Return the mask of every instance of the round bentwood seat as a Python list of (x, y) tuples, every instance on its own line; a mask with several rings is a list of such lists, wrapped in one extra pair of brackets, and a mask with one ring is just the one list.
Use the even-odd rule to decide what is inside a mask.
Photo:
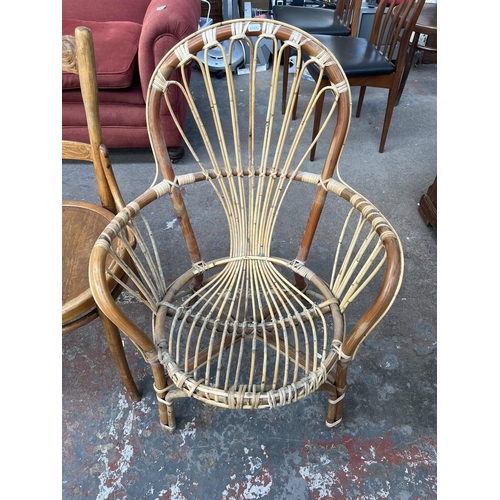
[(81, 321), (73, 324), (75, 320), (85, 317), (85, 322), (89, 322), (98, 316), (95, 302), (90, 289), (88, 277), (88, 267), (89, 259), (94, 243), (104, 229), (113, 219), (115, 214), (99, 206), (83, 202), (62, 200), (62, 314), (63, 332), (76, 329)]

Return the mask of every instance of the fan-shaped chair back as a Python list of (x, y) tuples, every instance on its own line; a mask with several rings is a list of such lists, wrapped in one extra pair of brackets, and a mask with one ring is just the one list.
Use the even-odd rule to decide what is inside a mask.
[[(305, 34), (285, 25), (270, 21), (258, 22), (253, 20), (228, 23), (216, 28), (209, 28), (190, 38), (166, 57), (153, 74), (147, 104), (148, 122), (153, 151), (167, 182), (179, 182), (165, 153), (165, 147), (157, 115), (161, 101), (164, 97), (169, 107), (169, 89), (172, 84), (179, 87), (184, 94), (200, 135), (197, 145), (184, 133), (184, 140), (200, 170), (199, 176), (209, 180), (223, 206), (230, 227), (231, 256), (256, 255), (269, 255), (272, 234), (279, 210), (293, 180), (301, 179), (311, 145), (301, 141), (312, 120), (314, 105), (320, 91), (318, 85), (311, 94), (301, 123), (291, 126), (291, 98), (288, 104), (288, 110), (282, 118), (277, 110), (277, 90), (283, 53), (289, 45), (298, 50), (298, 58), (304, 50), (311, 55), (302, 72), (311, 64), (332, 83), (320, 93), (331, 93), (333, 97), (328, 113), (329, 119), (323, 139), (328, 141), (328, 149), (323, 166), (314, 182), (331, 177), (345, 141), (350, 121), (350, 92), (344, 75), (337, 63), (324, 49)], [(211, 52), (216, 51), (223, 55), (227, 64), (242, 43), (248, 48), (248, 73), (235, 77), (236, 71), (227, 70), (225, 81), (212, 78), (207, 64)], [(168, 80), (173, 68), (180, 68), (183, 75), (187, 65), (194, 62), (200, 67), (207, 94), (194, 96), (189, 93), (187, 85)], [(305, 260), (312, 237), (312, 233), (325, 199), (321, 188), (311, 204), (311, 219), (299, 259)], [(258, 54), (262, 46), (273, 54), (269, 74), (262, 75), (258, 69)], [(248, 90), (243, 99), (236, 89), (235, 79), (248, 78)], [(192, 256), (198, 255), (194, 237), (186, 225), (185, 229)], [(201, 100), (209, 102), (211, 115), (202, 117), (198, 109)], [(184, 219), (184, 209), (181, 202), (175, 206)], [(229, 109), (229, 119), (222, 117), (221, 110)], [(230, 41), (227, 55), (222, 43), (226, 40)], [(200, 144), (204, 150), (203, 158), (197, 148)], [(319, 133), (313, 143), (320, 139)]]

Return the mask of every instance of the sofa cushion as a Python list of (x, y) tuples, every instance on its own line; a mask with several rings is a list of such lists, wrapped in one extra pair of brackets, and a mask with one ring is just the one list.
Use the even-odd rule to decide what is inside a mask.
[[(62, 23), (62, 35), (74, 35), (75, 29), (79, 26), (86, 26), (92, 31), (96, 64), (97, 79), (99, 88), (128, 88), (132, 83), (136, 66), (139, 40), (142, 28), (140, 24), (127, 21), (116, 21), (104, 22), (64, 19)], [(62, 89), (74, 89), (79, 88), (79, 80), (77, 75), (71, 73), (63, 72), (62, 77)]]

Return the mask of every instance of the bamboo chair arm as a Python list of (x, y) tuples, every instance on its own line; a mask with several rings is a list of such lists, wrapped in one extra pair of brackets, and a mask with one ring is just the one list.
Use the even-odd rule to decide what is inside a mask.
[[(325, 185), (328, 190), (348, 201), (371, 226), (376, 233), (385, 250), (385, 272), (383, 280), (377, 295), (371, 305), (366, 311), (347, 335), (344, 346), (344, 353), (354, 358), (361, 344), (368, 335), (385, 315), (390, 308), (399, 290), (402, 281), (404, 268), (404, 255), (399, 238), (388, 221), (368, 200), (344, 183), (331, 179)], [(341, 307), (344, 311), (350, 303), (359, 292), (356, 292), (351, 299), (344, 299), (344, 303)], [(336, 292), (332, 284), (332, 291)], [(348, 260), (354, 258), (350, 256)], [(334, 280), (332, 275), (332, 283)]]
[(387, 266), (383, 282), (378, 294), (371, 306), (359, 320), (348, 334), (343, 349), (344, 353), (354, 359), (361, 344), (389, 310), (397, 295), (402, 281), (404, 263), (402, 250), (398, 238), (392, 236), (384, 241), (387, 253)]
[[(173, 182), (164, 180), (146, 191), (132, 202), (122, 208), (98, 239), (91, 253), (89, 264), (89, 282), (94, 299), (101, 310), (138, 348), (147, 362), (155, 364), (158, 360), (156, 347), (151, 338), (125, 314), (110, 294), (110, 279), (123, 285), (126, 290), (130, 288), (125, 285), (125, 281), (132, 280), (136, 285), (144, 280), (144, 276), (138, 271), (132, 255), (137, 244), (145, 244), (141, 236), (128, 226), (142, 209), (160, 197), (171, 193), (175, 186), (184, 181), (188, 183), (192, 176), (187, 176), (187, 181), (182, 175), (180, 181)], [(114, 271), (110, 268), (108, 260), (113, 241), (120, 245), (119, 240), (125, 249), (122, 253), (118, 252), (115, 258)], [(103, 145), (100, 149), (102, 159), (107, 160), (107, 150)], [(156, 313), (155, 306), (149, 302), (148, 307)], [(112, 192), (114, 179), (113, 175), (110, 185)], [(105, 172), (112, 176), (105, 167), (107, 163), (103, 163)], [(124, 204), (122, 198), (116, 198), (119, 203)]]
[[(130, 261), (130, 256), (137, 242), (136, 235), (130, 233), (127, 227), (131, 219), (137, 215), (141, 209), (172, 189), (173, 183), (163, 182), (153, 188), (149, 189), (135, 200), (124, 207), (120, 211), (110, 224), (106, 227), (94, 246), (89, 261), (89, 282), (94, 299), (101, 310), (136, 346), (148, 362), (153, 363), (157, 361), (157, 354), (156, 347), (150, 337), (129, 318), (125, 315), (111, 295), (110, 290), (107, 261), (112, 243), (119, 239), (118, 235), (124, 231), (128, 231), (128, 250), (129, 254), (122, 263), (116, 263), (129, 278), (134, 275), (140, 280), (134, 263)], [(106, 147), (100, 147), (101, 155), (105, 156), (107, 152)], [(124, 269), (123, 265), (129, 267), (128, 272)]]
[(157, 352), (154, 344), (150, 337), (129, 318), (125, 315), (117, 305), (110, 292), (109, 286), (106, 279), (105, 263), (108, 253), (106, 248), (96, 245), (91, 254), (89, 265), (89, 277), (90, 287), (95, 300), (101, 310), (139, 349), (147, 361), (151, 363), (157, 359)]

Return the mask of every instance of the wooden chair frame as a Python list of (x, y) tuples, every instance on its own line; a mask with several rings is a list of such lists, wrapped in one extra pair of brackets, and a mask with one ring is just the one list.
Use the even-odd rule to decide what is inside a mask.
[[(255, 19), (227, 21), (202, 30), (186, 38), (164, 56), (152, 76), (147, 99), (147, 117), (152, 147), (162, 179), (124, 208), (102, 234), (92, 251), (89, 274), (93, 296), (106, 315), (131, 339), (151, 366), (159, 405), (159, 420), (165, 431), (175, 431), (174, 399), (190, 396), (213, 406), (234, 409), (256, 409), (273, 408), (301, 400), (318, 390), (328, 392), (327, 426), (336, 427), (341, 421), (347, 369), (363, 340), (388, 311), (399, 289), (403, 273), (403, 255), (399, 239), (391, 225), (375, 207), (340, 178), (337, 167), (349, 127), (351, 112), (350, 90), (344, 74), (333, 55), (308, 34), (277, 21)], [(159, 107), (163, 98), (169, 106), (169, 86), (177, 85), (185, 95), (205, 151), (195, 145), (194, 132), (183, 136), (196, 168), (185, 167), (188, 173), (176, 174), (170, 162), (159, 120)], [(278, 92), (281, 63), (287, 46), (308, 54), (306, 65), (315, 64), (331, 83), (326, 87), (315, 86), (300, 125), (291, 124), (296, 84), (283, 117), (279, 111)], [(186, 189), (218, 199), (228, 222), (228, 251), (204, 261), (195, 228), (182, 194)], [(247, 43), (251, 54), (247, 93), (242, 103), (228, 56), (223, 91), (209, 73), (207, 52), (228, 39), (234, 43)], [(290, 198), (296, 187), (310, 194), (311, 208), (304, 213), (304, 226), (299, 230), (295, 254), (282, 256), (276, 250), (272, 235), (282, 228), (280, 215), (288, 202), (297, 214), (304, 205), (303, 200)], [(321, 92), (328, 92), (334, 97), (327, 122), (313, 141), (324, 143), (325, 161), (320, 171), (308, 172), (302, 169), (312, 146), (306, 136), (311, 129), (316, 100)], [(163, 231), (156, 229), (147, 212), (161, 212), (163, 220), (169, 220), (165, 205), (159, 201), (168, 197), (184, 237), (190, 265), (168, 280), (180, 250)], [(331, 276), (328, 281), (306, 264), (317, 227), (324, 223), (339, 242), (331, 257)], [(105, 281), (110, 278), (119, 281), (108, 263), (113, 262), (128, 274), (129, 284), (121, 283), (152, 318), (151, 331), (113, 300)], [(196, 61), (206, 87), (210, 110), (209, 116), (201, 115), (198, 104), (205, 97), (191, 94), (185, 76), (185, 67)], [(257, 79), (257, 46), (264, 40), (272, 40), (273, 56), (267, 85)], [(348, 332), (345, 315), (347, 307), (373, 292), (373, 297)], [(136, 271), (132, 271), (113, 248), (113, 242), (127, 249)], [(127, 242), (126, 229), (132, 232), (138, 244), (135, 251)], [(168, 80), (174, 68), (181, 70), (181, 83)], [(335, 214), (324, 222), (319, 220), (325, 206)], [(228, 108), (230, 118), (223, 119), (218, 110)], [(208, 210), (201, 213), (202, 221), (211, 219)], [(221, 235), (216, 245), (217, 254), (224, 240)]]
[[(93, 165), (96, 182), (101, 205), (78, 201), (62, 200), (63, 281), (62, 328), (63, 334), (77, 329), (99, 317), (103, 326), (108, 344), (123, 383), (133, 401), (139, 401), (141, 397), (131, 373), (125, 354), (119, 330), (100, 310), (94, 300), (88, 284), (88, 260), (91, 248), (98, 234), (95, 234), (96, 228), (104, 228), (125, 205), (114, 176), (107, 149), (103, 143), (99, 111), (98, 95), (93, 43), (91, 31), (85, 27), (78, 27), (75, 31), (75, 36), (62, 36), (62, 70), (79, 76), (89, 133), (89, 143), (62, 140), (62, 158), (82, 161)], [(123, 287), (108, 277), (106, 285), (114, 300), (120, 295)], [(133, 238), (129, 235), (129, 244), (134, 245)], [(120, 269), (116, 268), (115, 273), (122, 277)]]
[[(360, 86), (360, 89), (356, 111), (356, 117), (360, 117), (362, 107), (367, 86), (388, 89), (388, 96), (379, 149), (381, 154), (384, 150), (392, 116), (394, 109), (397, 105), (404, 86), (403, 74), (409, 55), (410, 40), (416, 23), (426, 0), (409, 0), (399, 3), (388, 0), (381, 0), (376, 10), (368, 47), (365, 48), (368, 53), (377, 52), (393, 64), (393, 71), (389, 73), (373, 73), (369, 62), (363, 74), (362, 68), (356, 67), (353, 74), (348, 67), (349, 61), (345, 60), (346, 54), (336, 53), (341, 65), (345, 61), (345, 70), (350, 87)], [(317, 101), (315, 127), (313, 131), (313, 137), (316, 133), (320, 125), (324, 93), (321, 98)], [(325, 43), (329, 37), (325, 35), (317, 38)], [(309, 72), (314, 79), (318, 79), (318, 73)], [(311, 160), (314, 160), (315, 148), (311, 152)], [(329, 85), (325, 78), (321, 85)]]
[[(335, 12), (343, 26), (344, 26), (350, 30), (349, 36), (356, 37), (358, 32), (362, 0), (338, 0)], [(285, 109), (287, 96), (289, 68), (289, 64), (283, 64), (282, 95), (282, 113), (285, 113)], [(284, 59), (285, 63), (289, 61), (291, 52), (289, 48), (287, 48), (284, 53)], [(315, 30), (308, 30), (308, 33), (315, 35)], [(335, 36), (339, 34), (334, 31), (333, 30), (330, 35)], [(300, 23), (297, 23), (296, 27), (300, 29), (301, 27)], [(278, 18), (275, 13), (275, 20), (280, 21), (279, 16)]]

